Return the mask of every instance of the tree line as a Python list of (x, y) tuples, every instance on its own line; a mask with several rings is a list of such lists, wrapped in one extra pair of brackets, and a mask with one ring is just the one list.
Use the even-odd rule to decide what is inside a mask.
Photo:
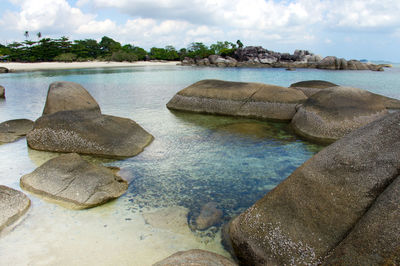
[(22, 42), (16, 42), (6, 45), (0, 44), (0, 59), (4, 61), (21, 62), (44, 62), (59, 61), (64, 62), (101, 60), (102, 61), (116, 61), (118, 62), (127, 61), (131, 62), (141, 60), (166, 60), (170, 61), (181, 60), (186, 57), (195, 58), (204, 58), (210, 55), (215, 54), (226, 56), (232, 55), (237, 48), (243, 46), (239, 39), (236, 43), (218, 41), (217, 43), (208, 46), (200, 42), (191, 43), (187, 48), (182, 48), (178, 50), (174, 47), (170, 45), (163, 48), (152, 47), (149, 52), (140, 47), (129, 44), (123, 45), (109, 37), (103, 36), (100, 42), (93, 39), (75, 40), (70, 42), (69, 38), (64, 36), (57, 39), (47, 38), (41, 38), (41, 33), (37, 34), (38, 40), (34, 41), (28, 40), (29, 34), (26, 30), (25, 35), (26, 40)]

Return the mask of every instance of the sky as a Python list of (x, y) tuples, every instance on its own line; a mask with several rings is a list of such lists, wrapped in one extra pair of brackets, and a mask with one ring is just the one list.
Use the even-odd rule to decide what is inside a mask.
[(244, 45), (262, 46), (270, 50), (293, 53), (295, 49), (304, 49), (323, 56), (332, 55), (349, 59), (385, 60), (400, 63), (400, 0), (0, 0), (0, 43), (4, 44), (25, 40), (24, 32), (29, 31), (31, 40), (37, 40), (36, 34), (40, 31), (43, 37), (57, 38), (67, 35), (71, 40), (80, 39), (93, 39), (100, 40), (102, 36), (108, 36), (124, 44), (130, 44), (148, 49), (152, 47), (164, 47), (170, 44), (179, 49), (187, 46), (192, 42), (202, 42), (209, 45), (218, 41), (228, 41), (235, 42), (240, 39)]

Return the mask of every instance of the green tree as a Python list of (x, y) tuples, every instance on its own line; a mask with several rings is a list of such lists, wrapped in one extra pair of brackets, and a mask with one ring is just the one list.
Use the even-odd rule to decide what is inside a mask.
[(244, 45), (243, 44), (240, 40), (236, 40), (238, 41), (236, 42), (239, 48), (243, 48)]
[(114, 52), (121, 50), (122, 48), (121, 44), (110, 38), (106, 36), (103, 36), (99, 44), (103, 55), (111, 55), (113, 51)]
[(123, 51), (134, 54), (137, 58), (137, 60), (144, 60), (148, 54), (144, 49), (136, 46), (130, 45), (132, 44), (126, 44), (128, 45), (124, 45), (122, 48)]
[(219, 41), (215, 44), (213, 44), (210, 46), (210, 50), (212, 50), (214, 54), (225, 56), (228, 56), (233, 54), (233, 53), (236, 49), (236, 44), (226, 41), (224, 42)]
[(193, 58), (197, 57), (202, 58), (208, 57), (209, 55), (213, 54), (213, 51), (209, 49), (206, 45), (200, 42), (194, 42), (190, 44), (188, 48), (188, 52), (187, 56)]
[(93, 58), (94, 59), (101, 55), (102, 51), (100, 45), (96, 40), (90, 39), (87, 39), (83, 40), (75, 40), (71, 47), (71, 52), (77, 55), (78, 58), (87, 59)]

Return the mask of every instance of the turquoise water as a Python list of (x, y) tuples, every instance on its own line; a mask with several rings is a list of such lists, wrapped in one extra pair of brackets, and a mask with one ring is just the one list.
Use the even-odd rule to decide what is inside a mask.
[[(0, 101), (0, 121), (19, 118), (37, 119), (42, 113), (49, 83), (56, 81), (73, 81), (82, 84), (98, 102), (104, 114), (126, 117), (133, 119), (153, 135), (155, 140), (144, 152), (135, 157), (117, 161), (91, 158), (94, 162), (120, 167), (130, 183), (128, 192), (114, 203), (76, 214), (71, 211), (59, 209), (31, 196), (34, 208), (31, 215), (55, 212), (66, 213), (76, 223), (83, 224), (104, 210), (115, 215), (114, 222), (127, 221), (139, 213), (170, 206), (183, 206), (189, 210), (188, 223), (192, 223), (202, 205), (213, 200), (224, 213), (222, 223), (243, 211), (282, 181), (322, 147), (302, 140), (292, 134), (288, 125), (283, 123), (262, 122), (254, 120), (168, 111), (165, 105), (175, 93), (198, 80), (211, 78), (236, 81), (260, 82), (286, 86), (302, 80), (321, 79), (348, 86), (358, 87), (388, 96), (400, 99), (400, 68), (388, 69), (384, 72), (358, 71), (328, 71), (304, 69), (289, 72), (282, 69), (238, 69), (200, 68), (172, 66), (103, 69), (60, 70), (5, 74), (0, 75), (0, 84), (6, 88), (6, 100)], [(0, 145), (0, 183), (19, 189), (19, 177), (30, 172), (54, 154), (27, 149), (25, 138), (15, 143)], [(203, 244), (217, 237), (219, 226), (204, 232), (191, 232), (196, 236), (210, 239), (206, 241), (199, 240)], [(23, 241), (14, 236), (12, 241), (8, 238), (7, 247), (19, 250)], [(25, 222), (29, 225), (29, 216), (20, 226), (20, 235), (39, 229), (32, 225), (23, 227)], [(156, 247), (149, 245), (146, 252), (154, 251), (163, 254)], [(0, 261), (3, 257), (1, 251), (7, 245), (0, 239)], [(55, 228), (48, 233), (57, 234), (59, 229)], [(31, 255), (32, 263), (38, 257)], [(35, 243), (35, 233), (30, 240)], [(174, 251), (179, 247), (169, 247)], [(124, 234), (135, 228), (129, 228)], [(165, 236), (158, 231), (154, 233)]]

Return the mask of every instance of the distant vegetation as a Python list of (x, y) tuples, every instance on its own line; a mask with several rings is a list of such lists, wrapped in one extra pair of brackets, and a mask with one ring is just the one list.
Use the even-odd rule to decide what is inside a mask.
[(37, 41), (28, 40), (29, 36), (29, 32), (25, 31), (24, 35), (26, 40), (22, 42), (16, 42), (6, 45), (0, 44), (0, 60), (4, 61), (21, 62), (49, 62), (53, 61), (66, 62), (74, 62), (98, 60), (103, 61), (115, 61), (120, 62), (124, 61), (153, 60), (166, 60), (170, 61), (177, 60), (181, 60), (185, 57), (196, 58), (205, 58), (212, 54), (216, 54), (226, 56), (232, 55), (238, 46), (242, 48), (243, 44), (238, 40), (236, 44), (227, 41), (223, 42), (219, 41), (209, 47), (201, 42), (196, 42), (192, 43), (186, 48), (177, 49), (170, 45), (163, 48), (152, 47), (149, 52), (144, 49), (130, 44), (124, 45), (106, 36), (103, 37), (100, 42), (92, 39), (77, 40), (71, 41), (66, 37), (62, 37), (58, 39), (43, 38), (40, 32), (36, 34)]

